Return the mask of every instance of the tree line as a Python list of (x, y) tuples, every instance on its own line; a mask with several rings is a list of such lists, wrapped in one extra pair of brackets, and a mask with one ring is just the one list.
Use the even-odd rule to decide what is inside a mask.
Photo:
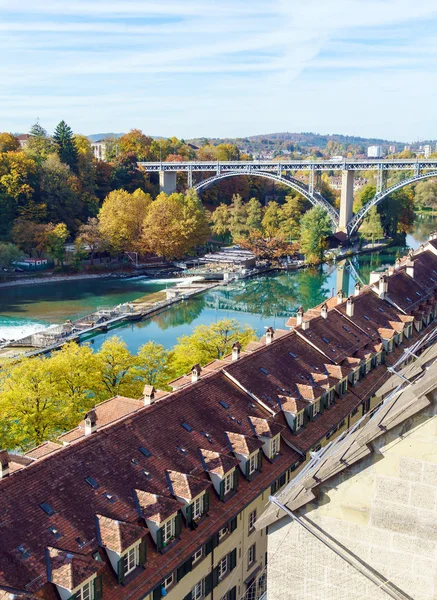
[(90, 346), (70, 342), (48, 357), (25, 358), (18, 362), (11, 361), (3, 365), (0, 374), (0, 443), (2, 448), (25, 450), (39, 444), (44, 440), (53, 439), (77, 425), (88, 410), (100, 402), (117, 395), (140, 398), (144, 385), (152, 385), (159, 389), (169, 389), (168, 382), (177, 377), (188, 372), (194, 364), (204, 365), (231, 352), (233, 344), (238, 340), (243, 347), (255, 337), (255, 331), (247, 326), (241, 326), (234, 320), (224, 319), (209, 326), (201, 325), (195, 328), (191, 335), (181, 337), (173, 349), (169, 351), (159, 344), (152, 341), (141, 346), (137, 354), (130, 353), (125, 343), (115, 336), (105, 341), (98, 352), (93, 352)]

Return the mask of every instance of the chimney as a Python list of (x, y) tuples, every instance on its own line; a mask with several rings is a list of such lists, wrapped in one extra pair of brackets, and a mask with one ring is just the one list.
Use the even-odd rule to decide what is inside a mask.
[(307, 321), (303, 321), (301, 326), (302, 328), (302, 330), (306, 330), (309, 329), (310, 325), (310, 320), (305, 320)]
[(348, 297), (346, 304), (346, 313), (348, 317), (353, 317), (354, 313), (354, 308), (353, 297), (351, 296)]
[(411, 248), (408, 253), (408, 258), (411, 259), (413, 258), (414, 254), (414, 250)]
[(437, 239), (437, 231), (435, 231), (431, 233), (429, 237), (429, 241), (431, 241)]
[(200, 377), (201, 369), (200, 365), (198, 364), (197, 364), (193, 366), (191, 370), (192, 378), (192, 383), (194, 383), (198, 381)]
[(8, 476), (9, 474), (9, 455), (7, 449), (2, 449), (4, 450), (0, 450), (0, 479), (2, 479)]
[(406, 271), (407, 275), (414, 279), (414, 261), (410, 260), (407, 262), (406, 263)]
[(360, 294), (361, 289), (361, 285), (358, 281), (355, 285), (354, 290), (354, 295), (357, 296)]
[(296, 322), (297, 326), (302, 325), (304, 316), (304, 310), (302, 306), (298, 308)]
[(96, 431), (97, 427), (97, 417), (95, 409), (91, 409), (93, 410), (88, 411), (85, 416), (85, 436), (86, 436), (90, 435)]
[(370, 274), (370, 278), (369, 282), (371, 286), (372, 285), (378, 282), (381, 275), (381, 273), (377, 271), (372, 271)]
[(384, 299), (388, 289), (388, 285), (387, 278), (384, 274), (379, 278), (378, 287), (378, 294), (381, 299)]
[(327, 319), (328, 315), (328, 309), (326, 303), (324, 303), (321, 307), (321, 314), (322, 318)]
[(239, 359), (240, 357), (241, 345), (238, 341), (234, 343), (232, 347), (232, 361), (235, 361)]
[(266, 330), (266, 345), (268, 345), (272, 343), (274, 336), (274, 330), (272, 327), (268, 327)]
[(143, 390), (143, 394), (144, 404), (146, 406), (150, 405), (154, 403), (155, 394), (155, 390), (154, 386), (150, 385), (145, 385)]
[(395, 262), (395, 270), (398, 270), (400, 268), (401, 264), (401, 262), (400, 258), (397, 258)]
[(342, 290), (340, 289), (337, 293), (337, 304), (341, 304), (342, 303), (344, 299), (344, 295)]

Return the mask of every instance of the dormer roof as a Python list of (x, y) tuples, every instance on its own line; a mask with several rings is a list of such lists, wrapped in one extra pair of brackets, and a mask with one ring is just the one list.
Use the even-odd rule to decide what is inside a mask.
[(274, 437), (281, 432), (284, 428), (280, 425), (272, 421), (273, 420), (249, 416), (248, 419), (251, 426), (255, 434), (259, 437), (273, 438)]
[(286, 412), (290, 412), (295, 414), (305, 409), (309, 404), (307, 401), (301, 399), (288, 396), (279, 396), (281, 406), (282, 410)]
[(96, 515), (97, 522), (101, 545), (106, 548), (120, 554), (142, 538), (146, 534), (146, 530), (134, 524), (107, 517), (102, 515)]
[(76, 554), (52, 547), (48, 547), (48, 558), (50, 566), (49, 570), (51, 582), (70, 591), (78, 587), (99, 571), (98, 564), (95, 560), (90, 557)]
[(141, 511), (141, 515), (146, 519), (159, 524), (167, 519), (181, 508), (179, 502), (169, 497), (155, 494), (136, 489), (135, 492), (137, 496), (139, 506)]
[(209, 488), (210, 484), (208, 481), (176, 471), (170, 470), (166, 471), (167, 480), (169, 484), (169, 488), (173, 495), (187, 500), (191, 500)]
[(247, 456), (257, 451), (263, 445), (261, 441), (255, 438), (241, 434), (232, 432), (226, 432), (229, 442), (229, 444), (233, 452)]
[(238, 465), (239, 461), (234, 457), (226, 454), (204, 449), (199, 449), (205, 469), (208, 473), (213, 473), (222, 476)]

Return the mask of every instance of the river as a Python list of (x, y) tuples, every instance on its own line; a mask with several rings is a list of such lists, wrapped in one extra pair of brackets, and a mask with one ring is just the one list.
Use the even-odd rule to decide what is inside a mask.
[[(91, 341), (95, 348), (100, 347), (104, 340), (113, 335), (121, 337), (132, 352), (136, 352), (138, 347), (150, 340), (155, 340), (168, 348), (172, 347), (180, 336), (189, 334), (196, 325), (212, 323), (222, 318), (234, 318), (243, 324), (250, 324), (260, 336), (266, 327), (284, 328), (287, 319), (301, 304), (306, 310), (334, 294), (340, 285), (346, 294), (351, 293), (357, 278), (367, 284), (371, 270), (394, 263), (396, 257), (405, 254), (409, 247), (417, 248), (436, 227), (436, 220), (429, 217), (420, 217), (416, 220), (414, 232), (406, 236), (405, 246), (354, 257), (351, 262), (292, 271), (278, 271), (213, 289), (203, 294), (178, 304), (149, 320), (122, 325), (105, 334), (96, 335)], [(99, 308), (105, 308), (154, 294), (182, 280), (153, 280), (145, 278), (115, 279), (108, 278), (45, 283), (5, 288), (0, 288), (0, 337), (11, 339), (44, 328), (49, 324), (63, 322), (67, 319), (85, 315)]]

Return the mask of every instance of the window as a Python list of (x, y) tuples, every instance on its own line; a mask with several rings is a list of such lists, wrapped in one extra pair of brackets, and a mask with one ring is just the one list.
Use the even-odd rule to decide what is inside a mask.
[(139, 546), (136, 546), (128, 551), (123, 557), (123, 568), (124, 576), (131, 572), (135, 569), (138, 563), (138, 554)]
[(201, 548), (195, 552), (192, 556), (192, 562), (193, 564), (197, 562), (202, 558), (203, 554), (203, 548)]
[(298, 412), (296, 416), (296, 430), (300, 428), (303, 424), (303, 419), (304, 415), (302, 410), (301, 412)]
[(39, 505), (42, 510), (49, 516), (51, 516), (55, 514), (55, 510), (46, 502), (44, 502)]
[(196, 584), (192, 589), (191, 594), (192, 600), (200, 600), (203, 596), (203, 580), (202, 580)]
[(250, 548), (249, 546), (248, 555), (248, 567), (251, 567), (254, 563), (256, 559), (256, 546), (254, 543)]
[(258, 467), (258, 456), (257, 454), (253, 454), (255, 455), (250, 456), (249, 460), (248, 473), (250, 475), (256, 471)]
[(226, 574), (228, 570), (228, 557), (227, 555), (221, 559), (218, 565), (218, 576), (219, 580), (223, 579)]
[(229, 531), (228, 526), (225, 526), (220, 529), (218, 533), (219, 540), (220, 540), (227, 535)]
[(233, 487), (233, 473), (228, 473), (224, 478), (223, 480), (224, 484), (223, 490), (225, 495), (231, 491)]
[(90, 581), (83, 586), (76, 592), (74, 596), (75, 596), (76, 600), (92, 600), (93, 598), (93, 581)]
[(257, 512), (255, 508), (249, 515), (248, 525), (249, 533), (253, 532), (255, 528), (255, 523), (257, 516)]
[(163, 581), (162, 586), (166, 590), (172, 586), (174, 582), (174, 573), (173, 573), (170, 575)]
[(196, 499), (195, 499), (192, 505), (193, 509), (193, 513), (192, 515), (194, 520), (195, 520), (201, 517), (203, 510), (203, 499), (204, 498), (200, 497)]
[(280, 441), (279, 436), (276, 436), (276, 437), (272, 439), (271, 446), (271, 458), (274, 458), (279, 452)]
[(162, 528), (162, 533), (163, 531), (162, 538), (164, 543), (166, 543), (173, 537), (174, 533), (174, 519), (171, 519), (165, 523)]
[(320, 405), (319, 401), (318, 401), (314, 403), (312, 409), (312, 416), (315, 417), (319, 413)]

